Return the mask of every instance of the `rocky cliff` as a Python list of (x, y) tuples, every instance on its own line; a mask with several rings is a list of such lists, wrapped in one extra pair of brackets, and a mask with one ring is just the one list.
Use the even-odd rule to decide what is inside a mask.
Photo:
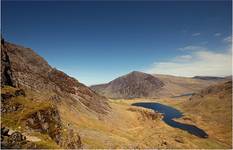
[[(97, 117), (106, 115), (111, 109), (106, 98), (96, 93), (77, 80), (56, 69), (51, 67), (45, 60), (29, 48), (27, 48), (7, 42), (2, 39), (1, 42), (1, 115), (2, 113), (1, 125), (14, 130), (20, 134), (17, 135), (29, 133), (40, 139), (40, 142), (33, 143), (33, 148), (81, 148), (82, 146), (81, 138), (78, 132), (70, 126), (64, 116), (72, 110), (77, 116), (82, 112)], [(5, 139), (7, 139), (4, 146), (6, 148), (32, 148), (31, 145), (17, 145), (7, 142), (9, 138), (6, 135)]]
[(73, 99), (82, 103), (87, 107), (94, 111), (98, 113), (105, 113), (109, 110), (109, 106), (106, 98), (97, 94), (87, 87), (79, 82), (75, 79), (56, 69), (51, 67), (43, 58), (38, 55), (32, 50), (29, 48), (25, 48), (2, 40), (1, 49), (1, 85), (8, 85), (21, 88), (26, 88), (34, 90), (41, 92), (54, 92), (59, 95), (64, 95), (69, 96)]

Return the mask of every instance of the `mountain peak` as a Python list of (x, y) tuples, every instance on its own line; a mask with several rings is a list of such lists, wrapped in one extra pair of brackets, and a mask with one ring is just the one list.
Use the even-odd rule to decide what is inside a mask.
[(138, 71), (133, 71), (129, 73), (127, 74), (145, 74), (145, 73)]
[(107, 84), (92, 86), (91, 88), (97, 92), (98, 92), (108, 97), (113, 98), (127, 98), (146, 97), (157, 97), (157, 93), (160, 89), (160, 88), (164, 86), (164, 83), (157, 78), (153, 76), (152, 75), (137, 71), (133, 71), (123, 76), (119, 77), (114, 80), (113, 80)]

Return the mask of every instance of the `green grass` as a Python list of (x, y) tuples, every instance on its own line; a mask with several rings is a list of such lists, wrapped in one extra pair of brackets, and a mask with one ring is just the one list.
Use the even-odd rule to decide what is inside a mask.
[[(23, 105), (22, 106), (22, 110), (11, 112), (5, 113), (1, 115), (1, 124), (13, 130), (22, 132), (26, 131), (25, 120), (33, 114), (41, 110), (47, 110), (53, 107), (53, 105), (51, 101), (39, 101), (31, 100), (26, 97), (22, 96), (13, 97), (7, 101), (7, 105), (13, 106), (17, 104)], [(32, 136), (33, 135), (41, 139), (41, 141), (36, 142), (32, 142), (36, 144), (37, 148), (50, 149), (56, 149), (60, 148), (49, 136), (49, 135), (38, 132), (32, 132)], [(17, 89), (17, 88), (12, 87), (8, 86), (3, 86), (5, 87), (1, 88), (1, 93), (9, 93), (13, 95)]]
[(16, 104), (21, 104), (23, 108), (22, 110), (5, 114), (2, 114), (1, 118), (1, 122), (4, 124), (5, 124), (10, 127), (17, 128), (21, 125), (23, 125), (23, 121), (24, 121), (31, 115), (36, 112), (40, 110), (45, 110), (52, 107), (52, 105), (48, 100), (45, 104), (45, 102), (35, 102), (26, 98), (22, 96), (17, 96), (19, 97), (13, 97), (8, 103), (8, 105), (12, 105), (12, 106)]

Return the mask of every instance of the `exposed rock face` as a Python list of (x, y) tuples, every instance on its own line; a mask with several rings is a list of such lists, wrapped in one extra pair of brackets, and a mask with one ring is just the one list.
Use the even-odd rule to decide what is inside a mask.
[(20, 89), (18, 90), (17, 90), (13, 93), (8, 92), (6, 93), (1, 93), (1, 113), (5, 113), (14, 112), (24, 109), (23, 108), (22, 104), (17, 103), (13, 103), (11, 102), (11, 98), (19, 96), (25, 96), (25, 94), (24, 90)]
[(6, 49), (5, 45), (4, 43), (6, 42), (2, 42), (5, 40), (2, 40), (1, 47), (1, 85), (6, 85), (15, 86), (14, 78), (13, 77), (11, 67), (11, 63), (8, 55)]
[(159, 93), (157, 93), (160, 89), (160, 88), (164, 86), (164, 83), (157, 78), (149, 74), (144, 73), (135, 71), (132, 72), (124, 76), (118, 78), (112, 81), (107, 84), (92, 86), (90, 87), (94, 90), (99, 93), (111, 98), (128, 98), (147, 97), (157, 97)]
[(7, 85), (14, 86), (22, 88), (28, 88), (34, 90), (40, 91), (40, 92), (44, 91), (48, 92), (51, 91), (56, 93), (60, 95), (71, 96), (73, 97), (71, 98), (82, 103), (91, 110), (100, 113), (107, 113), (110, 108), (106, 98), (99, 95), (94, 92), (90, 89), (84, 85), (80, 83), (75, 79), (58, 70), (53, 68), (41, 57), (31, 50), (31, 49), (9, 43), (5, 41), (1, 44), (1, 68), (2, 66), (1, 73), (2, 80), (1, 81), (1, 85)]
[[(42, 134), (47, 134), (55, 143), (63, 148), (68, 148), (66, 149), (75, 148), (81, 148), (82, 144), (81, 139), (78, 133), (74, 131), (67, 136), (66, 130), (72, 130), (72, 128), (64, 126), (57, 108), (52, 102), (42, 102), (39, 104), (33, 101), (29, 101), (24, 90), (11, 87), (3, 87), (1, 95), (5, 99), (1, 99), (1, 105), (2, 119), (5, 120), (9, 120), (13, 121), (12, 124), (17, 124), (23, 128), (28, 131), (34, 131), (39, 132)], [(2, 145), (6, 148), (23, 148), (20, 140), (17, 140), (21, 138), (21, 133), (14, 134), (8, 135), (9, 129), (5, 128), (2, 128), (1, 133), (2, 136), (7, 136), (9, 137), (1, 138), (5, 140)], [(26, 148), (32, 148), (31, 145), (27, 145), (23, 144)], [(19, 117), (13, 117), (17, 115)], [(71, 138), (73, 140), (67, 140)], [(22, 142), (25, 143), (25, 139)], [(2, 122), (6, 123), (5, 121)]]
[(8, 134), (9, 130), (9, 129), (5, 127), (1, 127), (1, 148), (4, 149), (14, 149), (31, 148), (35, 148), (35, 144), (32, 143), (26, 140), (26, 138), (22, 133), (17, 131), (12, 133), (13, 134)]
[[(78, 133), (74, 131), (71, 127), (66, 128), (62, 126), (60, 117), (58, 112), (56, 108), (50, 108), (42, 110), (41, 110), (34, 113), (30, 115), (26, 121), (26, 126), (29, 128), (39, 132), (48, 134), (55, 142), (63, 148), (72, 149), (78, 149), (82, 147), (81, 137), (80, 137)], [(64, 134), (65, 131), (63, 130), (67, 130), (67, 132), (68, 133)]]
[(26, 122), (26, 126), (27, 126), (32, 129), (39, 132), (46, 133), (57, 143), (59, 143), (61, 136), (61, 130), (62, 130), (61, 126), (61, 122), (59, 114), (57, 110), (53, 108), (49, 108), (45, 110), (41, 110), (36, 112), (30, 116), (28, 116), (28, 118)]

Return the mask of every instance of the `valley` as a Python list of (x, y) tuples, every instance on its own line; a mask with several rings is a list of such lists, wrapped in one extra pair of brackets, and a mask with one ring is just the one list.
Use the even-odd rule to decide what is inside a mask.
[[(229, 78), (217, 78), (204, 77), (192, 78), (163, 75), (153, 75), (137, 71), (133, 71), (106, 84), (88, 87), (81, 83), (76, 79), (50, 66), (45, 60), (30, 49), (4, 41), (2, 41), (1, 48), (1, 121), (2, 141), (1, 146), (5, 148), (34, 148), (39, 149), (43, 148), (86, 149), (98, 148), (103, 149), (110, 148), (114, 149), (119, 148), (186, 148), (231, 148), (232, 130), (231, 132), (232, 120), (232, 80)], [(144, 108), (134, 105), (148, 103), (148, 107)], [(161, 106), (162, 109), (156, 109), (155, 104)], [(166, 112), (169, 108), (173, 113)]]
[[(177, 101), (173, 99), (157, 99), (153, 100), (149, 99), (138, 99), (122, 100), (123, 99), (116, 100), (111, 100), (110, 104), (113, 109), (113, 113), (110, 113), (111, 117), (108, 117), (102, 120), (104, 124), (101, 123), (101, 121), (95, 120), (95, 125), (92, 124), (84, 127), (79, 123), (78, 127), (84, 140), (88, 143), (88, 140), (91, 140), (93, 145), (88, 148), (96, 148), (96, 143), (101, 143), (98, 148), (104, 148), (112, 146), (114, 148), (178, 148), (230, 148), (232, 144), (221, 141), (218, 134), (213, 136), (212, 134), (207, 138), (201, 138), (197, 136), (191, 134), (186, 131), (172, 127), (168, 125), (162, 120), (161, 116), (155, 119), (152, 119), (149, 114), (154, 112), (148, 109), (139, 108), (131, 105), (131, 104), (145, 102), (158, 103), (171, 106), (180, 110), (185, 110), (180, 107), (185, 100), (181, 100)], [(216, 130), (212, 123), (209, 125), (207, 120), (203, 125), (203, 119), (193, 113), (191, 118), (185, 115), (180, 119), (175, 120), (179, 122), (184, 122), (183, 119), (190, 118), (189, 122), (186, 121), (185, 123), (197, 126), (205, 130), (205, 132), (209, 133)], [(224, 129), (222, 129), (217, 132), (224, 132)], [(146, 113), (142, 113), (141, 110), (146, 111)], [(99, 138), (92, 138), (97, 136)]]
[(0, 123), (1, 129), (1, 149), (116, 149), (232, 149), (232, 131), (233, 127), (232, 106), (232, 42), (232, 0), (207, 0), (203, 1), (187, 0), (164, 0), (87, 0), (32, 0), (1, 0), (1, 41), (0, 45), (1, 57)]
[[(173, 98), (151, 99), (139, 98), (137, 99), (110, 99), (109, 104), (112, 109), (113, 110), (106, 115), (100, 115), (97, 117), (91, 113), (87, 113), (73, 107), (68, 107), (67, 104), (57, 105), (62, 122), (63, 129), (62, 133), (65, 134), (69, 133), (70, 128), (77, 133), (81, 138), (82, 148), (156, 148), (211, 148), (231, 148), (230, 137), (223, 137), (225, 133), (225, 129), (219, 127), (219, 124), (214, 125), (208, 118), (200, 118), (200, 116), (195, 113), (190, 113), (183, 108), (183, 103), (188, 99), (182, 98), (178, 100)], [(204, 130), (208, 134), (208, 138), (201, 138), (180, 129), (172, 127), (163, 121), (163, 117), (162, 114), (155, 112), (149, 109), (146, 109), (132, 105), (136, 103), (157, 103), (169, 106), (177, 109), (186, 114), (181, 118), (175, 119), (177, 122), (194, 125)], [(46, 134), (39, 131), (27, 130), (22, 123), (15, 117), (17, 124), (9, 124), (8, 119), (12, 120), (12, 116), (8, 116), (2, 115), (2, 125), (7, 127), (16, 131), (21, 131), (27, 137), (32, 137), (40, 140), (36, 141), (30, 140), (36, 145), (35, 148), (58, 148), (58, 145), (48, 136)], [(40, 106), (42, 110), (44, 106)]]

